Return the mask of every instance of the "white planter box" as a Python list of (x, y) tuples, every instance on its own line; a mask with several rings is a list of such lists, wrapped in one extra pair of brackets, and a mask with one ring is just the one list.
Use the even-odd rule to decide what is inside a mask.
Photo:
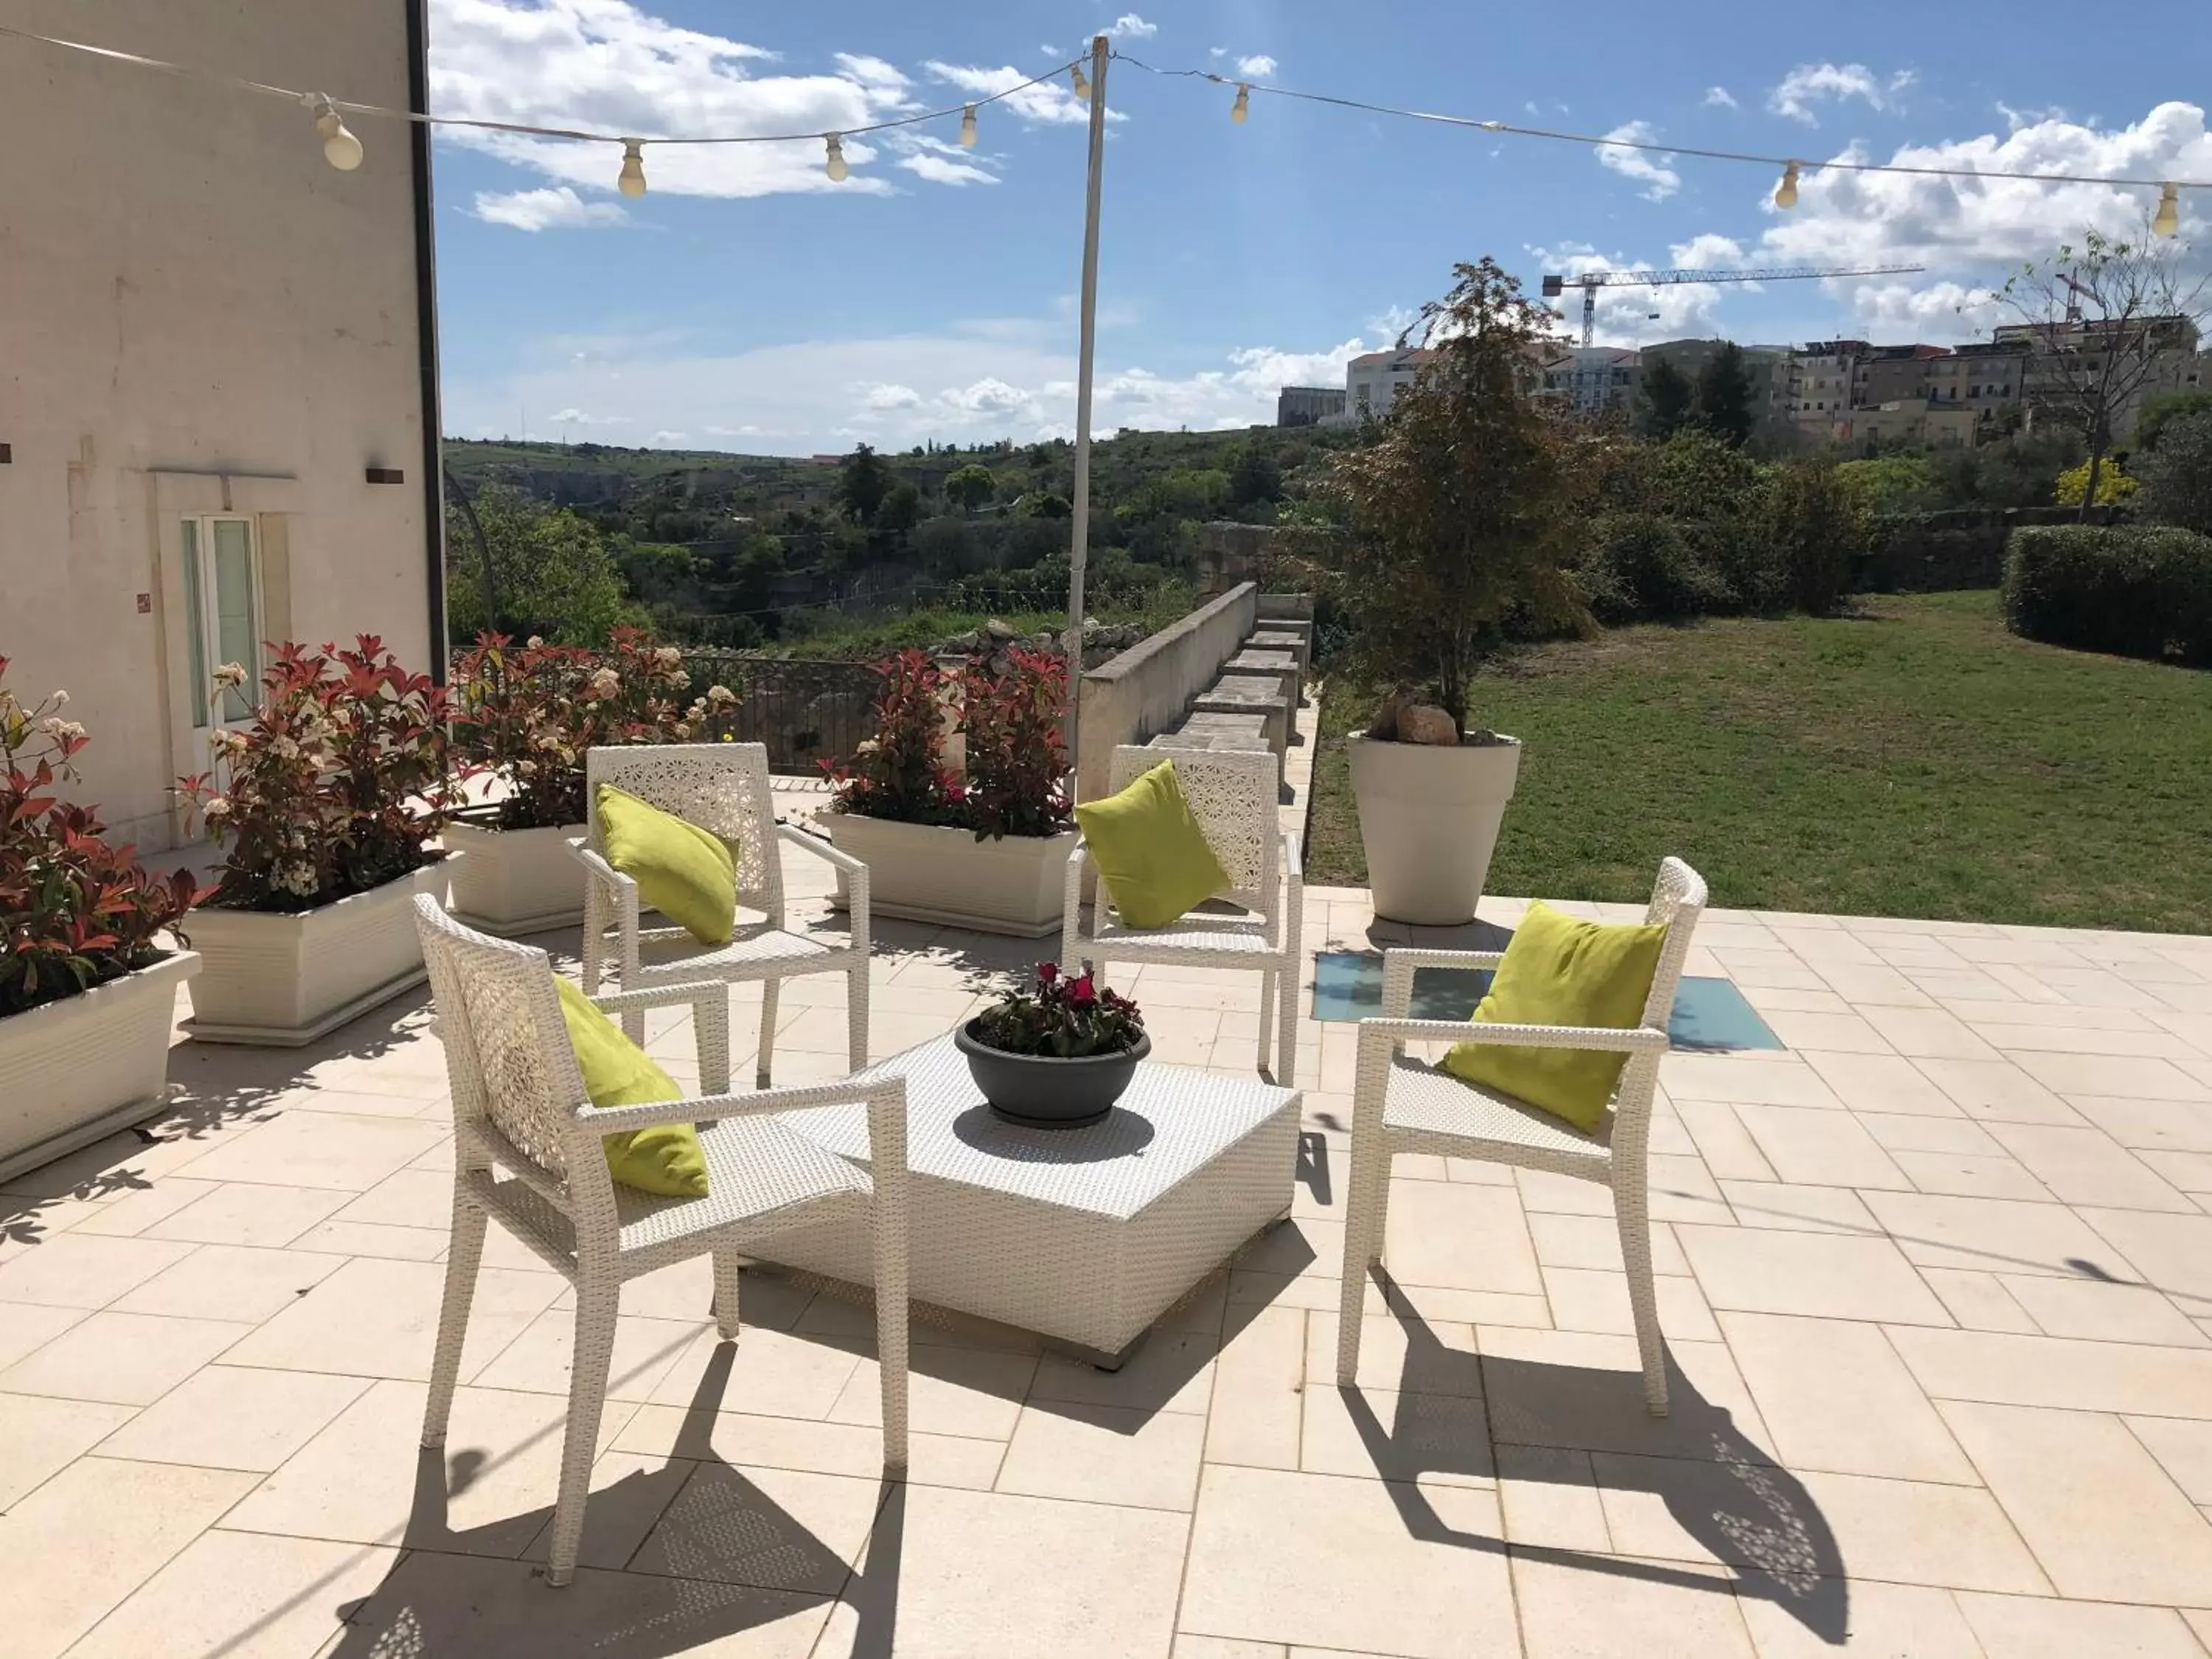
[[(1019, 937), (1041, 938), (1060, 932), (1066, 861), (1079, 836), (1073, 829), (1049, 837), (1013, 836), (979, 842), (969, 830), (874, 819), (851, 814), (825, 813), (818, 820), (837, 848), (869, 865), (871, 913)], [(839, 875), (836, 903), (846, 903), (845, 879)]]
[(457, 854), (451, 881), (451, 908), (458, 920), (481, 931), (505, 938), (580, 924), (582, 919), (586, 873), (570, 849), (585, 839), (585, 824), (520, 830), (499, 830), (471, 823), (448, 823), (442, 836), (448, 851)]
[(419, 891), (445, 901), (450, 857), (379, 888), (305, 913), (284, 914), (202, 908), (191, 912), (185, 925), (202, 959), (202, 970), (190, 988), (195, 1014), (183, 1028), (197, 1040), (281, 1047), (301, 1047), (423, 981), (425, 971), (410, 900)]
[(1355, 733), (1346, 741), (1373, 907), (1377, 918), (1421, 925), (1457, 926), (1473, 921), (1504, 811), (1516, 785), (1521, 744), (1510, 738), (1495, 744), (1445, 747), (1372, 740)]
[(201, 957), (191, 951), (178, 951), (154, 964), (78, 994), (0, 1018), (0, 1182), (45, 1164), (155, 1113), (162, 1108), (177, 987), (200, 972)]

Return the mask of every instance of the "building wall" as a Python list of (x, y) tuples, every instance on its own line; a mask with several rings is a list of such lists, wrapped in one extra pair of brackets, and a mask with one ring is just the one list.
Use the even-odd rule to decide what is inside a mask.
[(1392, 352), (1368, 354), (1352, 359), (1346, 368), (1346, 416), (1351, 419), (1379, 418), (1387, 414), (1399, 390), (1411, 383), (1433, 353), (1418, 348)]
[[(191, 731), (180, 522), (189, 514), (252, 514), (263, 546), (262, 633), (314, 642), (376, 632), (413, 668), (431, 666), (434, 520), (427, 501), (415, 193), (410, 136), (395, 123), (356, 120), (368, 156), (349, 175), (327, 165), (307, 109), (14, 40), (0, 40), (0, 152), (18, 158), (0, 201), (0, 441), (13, 450), (0, 476), (0, 639), (13, 689), (32, 699), (64, 686), (91, 736), (77, 799), (100, 803), (112, 828), (149, 850), (173, 844), (172, 781), (206, 764), (204, 738)], [(401, 108), (410, 100), (406, 0), (25, 0), (9, 11), (12, 25)], [(401, 470), (404, 484), (367, 483), (370, 467)]]
[(1330, 387), (1284, 386), (1279, 390), (1277, 424), (1283, 427), (1317, 423), (1326, 418), (1340, 416), (1345, 412), (1347, 395), (1344, 390)]

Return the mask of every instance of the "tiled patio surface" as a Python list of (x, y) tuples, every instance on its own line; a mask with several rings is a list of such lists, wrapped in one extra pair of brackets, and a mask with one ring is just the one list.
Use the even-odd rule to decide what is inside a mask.
[[(562, 1282), (493, 1230), (447, 1448), (417, 1450), (451, 1196), (445, 1072), (418, 996), (298, 1054), (178, 1046), (173, 1115), (9, 1184), (0, 1219), (0, 1656), (101, 1659), (441, 1659), (505, 1655), (1122, 1656), (1203, 1659), (1889, 1656), (1893, 1659), (2205, 1659), (2212, 1610), (2212, 940), (1718, 911), (1704, 923), (1689, 971), (1733, 977), (1789, 1045), (1783, 1054), (1670, 1056), (1653, 1145), (1660, 1304), (1676, 1370), (1670, 1419), (1643, 1414), (1618, 1249), (1599, 1189), (1471, 1164), (1398, 1160), (1388, 1258), (1397, 1293), (1370, 1286), (1360, 1388), (1340, 1394), (1331, 1377), (1355, 1026), (1303, 1027), (1306, 1137), (1290, 1222), (1206, 1285), (1111, 1376), (1000, 1332), (917, 1322), (912, 1480), (881, 1486), (869, 1322), (849, 1304), (767, 1279), (749, 1285), (742, 1340), (717, 1342), (704, 1261), (628, 1288), (581, 1573), (565, 1591), (534, 1577), (554, 1489), (570, 1319)], [(1036, 947), (890, 922), (880, 927), (873, 1043), (879, 1056), (940, 1034)], [(1248, 1073), (1256, 1057), (1257, 979), (1143, 969), (1121, 980), (1146, 1006), (1159, 1059)], [(779, 1081), (832, 1077), (844, 1068), (842, 986), (835, 976), (787, 988), (776, 1044)], [(1308, 951), (1403, 942), (1354, 890), (1308, 890)], [(680, 1074), (690, 1033), (675, 1025), (652, 1039)], [(757, 993), (741, 993), (736, 1030), (757, 1027)]]

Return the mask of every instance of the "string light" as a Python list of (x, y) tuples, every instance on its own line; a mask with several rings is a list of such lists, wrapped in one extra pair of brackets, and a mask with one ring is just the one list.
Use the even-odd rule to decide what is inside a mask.
[(647, 193), (647, 186), (642, 162), (642, 141), (632, 138), (623, 140), (624, 152), (617, 186), (622, 195), (632, 198), (641, 198)]
[(1793, 160), (1785, 165), (1783, 176), (1773, 195), (1773, 204), (1778, 209), (1785, 210), (1794, 209), (1799, 200), (1799, 165)]
[(1237, 82), (1236, 97), (1231, 112), (1231, 119), (1235, 123), (1242, 125), (1248, 120), (1249, 110), (1249, 86), (1246, 83)]
[(849, 169), (842, 149), (841, 136), (836, 133), (825, 135), (827, 176), (834, 182), (842, 183), (848, 178)]
[(348, 173), (360, 167), (365, 152), (360, 140), (346, 127), (337, 108), (326, 95), (318, 94), (313, 100), (316, 129), (322, 140), (325, 159), (333, 168)]
[(976, 147), (978, 137), (978, 123), (975, 106), (970, 104), (963, 107), (959, 132), (958, 142), (962, 147), (970, 149)]
[(2172, 237), (2177, 234), (2179, 228), (2179, 213), (2176, 185), (2170, 182), (2162, 184), (2158, 204), (2151, 223), (2154, 233), (2160, 237)]
[(1079, 64), (1070, 64), (1070, 72), (1073, 94), (1078, 100), (1087, 102), (1091, 96), (1091, 85)]

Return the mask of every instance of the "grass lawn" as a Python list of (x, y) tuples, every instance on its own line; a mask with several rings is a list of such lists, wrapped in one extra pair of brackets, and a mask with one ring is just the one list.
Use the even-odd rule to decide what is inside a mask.
[[(1470, 716), (1528, 744), (1486, 886), (1496, 894), (1641, 901), (1663, 854), (1680, 854), (1704, 872), (1720, 906), (2212, 933), (2212, 674), (2028, 643), (2004, 632), (1994, 592), (1866, 599), (1853, 618), (1721, 619), (1685, 627), (1642, 626), (1518, 653), (1478, 679)], [(1366, 877), (1341, 738), (1368, 714), (1367, 700), (1340, 691), (1326, 706), (1305, 869), (1315, 884), (1363, 884)]]

